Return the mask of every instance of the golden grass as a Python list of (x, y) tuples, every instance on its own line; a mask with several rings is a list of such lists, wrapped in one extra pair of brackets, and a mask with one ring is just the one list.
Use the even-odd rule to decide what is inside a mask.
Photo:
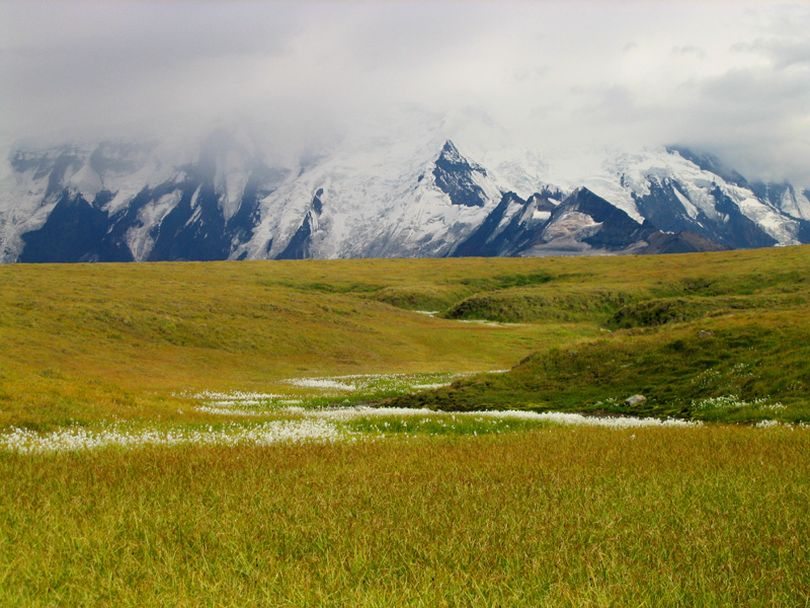
[[(376, 442), (330, 445), (108, 449), (42, 455), (0, 454), (0, 605), (355, 606), (810, 606), (810, 430), (709, 425), (700, 428), (615, 430), (553, 427), (488, 436), (391, 436)], [(0, 266), (0, 428), (18, 424), (41, 429), (128, 419), (139, 429), (211, 420), (173, 393), (205, 389), (274, 391), (285, 377), (358, 373), (455, 372), (508, 367), (537, 352), (501, 382), (536, 374), (531, 365), (557, 347), (598, 369), (608, 342), (633, 354), (649, 345), (647, 363), (665, 362), (652, 382), (684, 375), (652, 347), (679, 338), (687, 348), (703, 325), (717, 332), (766, 332), (769, 371), (751, 383), (773, 380), (777, 363), (801, 380), (807, 368), (801, 338), (809, 329), (810, 247), (700, 255), (572, 259), (359, 260), (346, 261)], [(612, 315), (623, 299), (643, 306), (625, 311), (624, 324), (660, 314), (660, 301), (683, 296), (692, 299), (678, 315), (713, 314), (698, 323), (624, 329), (608, 334)], [(410, 309), (455, 310), (463, 302), (528, 322), (494, 327), (420, 315)], [(475, 382), (498, 388), (500, 380), (483, 378)], [(539, 394), (528, 382), (526, 400)]]
[(128, 452), (111, 450), (40, 457), (0, 456), (0, 605), (355, 606), (798, 606), (810, 603), (810, 432), (803, 430), (706, 427), (623, 431), (587, 428), (551, 428), (527, 433), (473, 438), (414, 438), (353, 445), (250, 448), (145, 449)]
[[(599, 335), (607, 318), (591, 300), (601, 294), (654, 295), (697, 283), (730, 294), (767, 289), (770, 295), (791, 295), (791, 315), (805, 313), (810, 260), (809, 247), (694, 255), (596, 258), (385, 260), (64, 265), (17, 265), (0, 267), (0, 424), (53, 425), (109, 418), (173, 419), (183, 403), (171, 395), (178, 391), (207, 389), (271, 390), (277, 381), (290, 376), (380, 372), (470, 371), (509, 367), (525, 356)], [(492, 327), (428, 317), (391, 305), (449, 309), (473, 295), (492, 292), (499, 299), (517, 293), (551, 301), (547, 319), (519, 325)]]
[(332, 285), (376, 280), (381, 284), (412, 281), (427, 265), (371, 261), (368, 268), (359, 263), (242, 263), (44, 266), (0, 267), (0, 424), (56, 424), (109, 417), (172, 418), (181, 402), (171, 396), (173, 392), (204, 389), (233, 390), (269, 389), (284, 377), (358, 372), (477, 371), (506, 367), (536, 349), (539, 343), (555, 344), (596, 331), (581, 324), (492, 328), (427, 317), (373, 300), (363, 289), (358, 293), (325, 292), (308, 286), (331, 278)]

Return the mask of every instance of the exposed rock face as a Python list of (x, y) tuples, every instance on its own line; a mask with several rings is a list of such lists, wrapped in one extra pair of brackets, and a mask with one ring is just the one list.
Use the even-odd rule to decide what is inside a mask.
[(645, 396), (640, 394), (636, 394), (629, 397), (625, 400), (624, 404), (627, 406), (632, 407), (645, 403), (647, 400)]
[(70, 145), (38, 150), (18, 150), (9, 157), (8, 170), (0, 183), (0, 262), (49, 262), (369, 257), (520, 256), (626, 253), (680, 253), (810, 242), (810, 191), (793, 185), (751, 182), (716, 159), (684, 148), (651, 149), (606, 159), (602, 172), (588, 177), (577, 187), (561, 188), (532, 176), (515, 162), (489, 169), (462, 153), (453, 141), (383, 140), (350, 145), (288, 165), (274, 166), (242, 139), (219, 130), (203, 142), (192, 158), (180, 163), (167, 162), (152, 143), (106, 142), (93, 146)]
[(433, 174), (436, 186), (448, 195), (452, 204), (473, 207), (484, 207), (487, 201), (484, 191), (476, 181), (476, 177), (488, 177), (485, 169), (479, 165), (470, 162), (460, 154), (452, 141), (448, 140), (444, 145), (435, 163)]

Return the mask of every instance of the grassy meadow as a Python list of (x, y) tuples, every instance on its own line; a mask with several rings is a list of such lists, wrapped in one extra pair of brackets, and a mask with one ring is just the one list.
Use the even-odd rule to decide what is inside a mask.
[(44, 459), (0, 454), (4, 491), (0, 497), (0, 585), (2, 605), (351, 606), (801, 606), (810, 603), (810, 463), (806, 431), (721, 427), (691, 429), (649, 429), (633, 431), (562, 427), (474, 438), (427, 437), (345, 445), (120, 450), (59, 454)]
[[(810, 246), (692, 255), (580, 258), (255, 262), (0, 266), (0, 605), (355, 606), (810, 606)], [(629, 406), (624, 400), (637, 393), (646, 399)]]
[(185, 404), (176, 393), (204, 390), (273, 390), (283, 378), (357, 373), (462, 372), (505, 368), (538, 349), (596, 335), (599, 329), (586, 321), (494, 327), (435, 318), (399, 306), (436, 310), (476, 291), (468, 276), (488, 278), (528, 274), (536, 264), (515, 259), (494, 267), (490, 260), (462, 262), (431, 260), (394, 261), (346, 261), (10, 266), (0, 267), (0, 424), (34, 427), (107, 419), (185, 420), (176, 414)]

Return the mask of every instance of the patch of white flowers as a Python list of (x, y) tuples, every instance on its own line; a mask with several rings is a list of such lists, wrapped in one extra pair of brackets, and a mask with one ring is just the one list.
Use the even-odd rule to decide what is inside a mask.
[(429, 373), (425, 374), (358, 374), (326, 377), (296, 378), (286, 380), (285, 383), (298, 387), (323, 390), (359, 391), (373, 395), (377, 393), (406, 392), (414, 390), (427, 390), (448, 385), (454, 380), (472, 374), (466, 373), (453, 374), (445, 373)]
[(752, 407), (774, 411), (784, 410), (786, 406), (779, 402), (769, 403), (769, 397), (762, 397), (749, 401), (742, 399), (736, 395), (724, 395), (722, 396), (705, 398), (700, 400), (696, 400), (692, 402), (692, 407), (697, 410), (733, 409), (737, 409), (745, 407)]
[(330, 390), (353, 391), (357, 390), (356, 386), (328, 378), (295, 378), (286, 381), (287, 383), (297, 387)]
[(314, 409), (309, 409), (301, 407), (293, 407), (285, 408), (285, 413), (298, 415), (312, 419), (322, 419), (334, 421), (347, 421), (369, 417), (408, 417), (423, 416), (443, 413), (423, 408), (370, 407), (361, 405), (355, 406)]
[(513, 420), (522, 420), (572, 425), (594, 426), (612, 428), (675, 427), (695, 427), (703, 425), (700, 421), (691, 421), (671, 418), (663, 420), (653, 418), (615, 417), (597, 417), (571, 413), (549, 412), (537, 412), (518, 410), (486, 410), (462, 412), (444, 412), (421, 408), (396, 408), (355, 406), (351, 407), (308, 410), (301, 408), (288, 408), (286, 412), (299, 414), (311, 418), (324, 419), (336, 421), (347, 421), (360, 418), (381, 417), (433, 417), (471, 418), (478, 422), (488, 419)]
[(759, 421), (755, 426), (758, 428), (775, 428), (773, 427), (786, 428), (792, 430), (810, 430), (810, 424), (804, 422), (792, 423), (787, 423), (770, 419)]
[(505, 411), (485, 411), (471, 413), (479, 416), (497, 418), (545, 421), (559, 424), (593, 426), (611, 428), (676, 427), (697, 427), (703, 424), (699, 421), (693, 421), (669, 418), (663, 420), (654, 418), (641, 418), (620, 416), (612, 417), (605, 417), (587, 416), (573, 413), (551, 412), (535, 412), (515, 410)]
[(178, 393), (177, 396), (187, 398), (209, 401), (237, 401), (242, 402), (247, 401), (256, 402), (274, 399), (282, 397), (282, 395), (270, 393), (236, 391), (230, 392), (203, 391), (196, 393)]
[(712, 369), (706, 369), (698, 374), (692, 381), (693, 384), (697, 384), (701, 388), (708, 388), (720, 379), (721, 375), (719, 371)]
[[(308, 389), (308, 393), (295, 395), (267, 393), (234, 392), (228, 393), (209, 391), (181, 394), (187, 398), (191, 398), (203, 402), (195, 409), (206, 414), (228, 416), (270, 416), (285, 406), (300, 405), (314, 407), (322, 406), (326, 398), (337, 406), (342, 394), (345, 399), (344, 405), (422, 390), (432, 390), (448, 386), (456, 379), (474, 374), (469, 373), (359, 374), (325, 377), (306, 377), (286, 379), (284, 383), (299, 388)], [(502, 373), (509, 370), (494, 370), (486, 373)]]
[(291, 399), (286, 395), (271, 393), (246, 392), (236, 391), (228, 393), (205, 391), (199, 393), (183, 394), (184, 397), (198, 400), (204, 403), (194, 409), (200, 412), (214, 415), (235, 416), (259, 416), (272, 412), (272, 408), (302, 403), (300, 399)]
[(415, 390), (431, 390), (446, 387), (451, 385), (450, 381), (445, 383), (436, 383), (420, 384), (416, 384), (411, 387)]
[(523, 325), (519, 323), (501, 322), (483, 319), (456, 319), (457, 322), (467, 324), (472, 324), (479, 325), (487, 327), (513, 327)]
[(213, 415), (247, 417), (252, 417), (264, 415), (266, 412), (263, 411), (240, 409), (229, 406), (218, 406), (215, 404), (210, 405), (204, 405), (194, 408), (199, 412)]
[(346, 437), (346, 433), (338, 429), (335, 425), (323, 420), (300, 420), (296, 421), (273, 421), (250, 427), (234, 424), (219, 428), (158, 430), (130, 430), (117, 425), (102, 429), (88, 429), (72, 427), (49, 433), (40, 433), (15, 427), (10, 433), (0, 434), (0, 449), (26, 454), (71, 451), (115, 447), (128, 448), (148, 446), (217, 445), (233, 446), (238, 445), (268, 445), (284, 443), (333, 442)]
[[(670, 427), (700, 427), (699, 421), (611, 416), (587, 416), (573, 413), (525, 411), (521, 410), (450, 412), (411, 408), (369, 407), (359, 402), (389, 395), (440, 388), (467, 374), (432, 373), (428, 374), (363, 374), (314, 378), (295, 378), (285, 381), (289, 385), (312, 390), (301, 394), (284, 394), (240, 391), (228, 392), (205, 391), (178, 395), (199, 401), (196, 411), (208, 414), (235, 417), (276, 417), (260, 424), (234, 421), (214, 428), (179, 427), (171, 430), (137, 429), (120, 424), (94, 429), (70, 427), (49, 433), (42, 433), (16, 428), (0, 435), (0, 450), (29, 454), (113, 447), (204, 445), (268, 445), (280, 443), (325, 442), (353, 440), (361, 436), (348, 430), (345, 423), (370, 419), (377, 420), (371, 427), (383, 431), (396, 421), (407, 434), (417, 432), (420, 425), (436, 425), (446, 430), (462, 423), (480, 425), (479, 430), (509, 428), (509, 421), (520, 421), (624, 429)], [(693, 408), (700, 410), (727, 409), (753, 406), (768, 411), (785, 410), (784, 404), (769, 401), (767, 396), (747, 402), (734, 394), (693, 401)], [(773, 420), (763, 420), (756, 426), (764, 428), (783, 425)], [(612, 397), (600, 403), (605, 406), (616, 405), (619, 401)], [(507, 370), (496, 370), (489, 373), (502, 373)]]

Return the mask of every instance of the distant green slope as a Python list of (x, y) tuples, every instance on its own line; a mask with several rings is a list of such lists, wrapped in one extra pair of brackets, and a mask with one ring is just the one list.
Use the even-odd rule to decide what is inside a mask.
[[(810, 421), (810, 251), (806, 248), (773, 251), (770, 260), (760, 251), (718, 255), (678, 256), (677, 261), (693, 260), (691, 268), (662, 259), (661, 271), (642, 278), (634, 275), (646, 260), (615, 259), (616, 268), (628, 270), (626, 281), (612, 277), (565, 286), (558, 285), (531, 290), (525, 288), (475, 294), (449, 309), (449, 316), (486, 318), (499, 321), (590, 320), (600, 325), (604, 334), (597, 339), (558, 347), (528, 357), (507, 374), (459, 381), (449, 388), (392, 400), (393, 405), (455, 410), (490, 409), (524, 409), (687, 417), (705, 420), (744, 421), (779, 420), (793, 422)], [(632, 395), (642, 395), (645, 399), (631, 405), (624, 403)]]
[[(449, 388), (396, 400), (395, 405), (427, 407), (446, 410), (496, 409), (528, 409), (686, 417), (706, 420), (753, 421), (772, 419), (795, 422), (810, 421), (810, 325), (806, 319), (792, 318), (785, 313), (767, 311), (756, 314), (743, 314), (653, 330), (617, 332), (607, 337), (582, 344), (553, 349), (527, 358), (507, 374), (483, 377), (461, 381)], [(625, 405), (624, 400), (639, 393), (647, 400), (635, 405)]]
[[(288, 376), (391, 372), (469, 371), (508, 368), (524, 359), (509, 375), (473, 379), (452, 388), (402, 399), (399, 404), (453, 408), (490, 407), (626, 411), (608, 399), (621, 400), (641, 392), (648, 400), (633, 413), (752, 420), (764, 418), (807, 420), (808, 361), (807, 338), (810, 333), (810, 247), (793, 247), (690, 255), (583, 258), (322, 261), (0, 266), (0, 425), (44, 426), (113, 418), (176, 419), (183, 400), (175, 394), (190, 390), (268, 390)], [(765, 399), (754, 406), (728, 407), (730, 395), (746, 403)], [(715, 397), (726, 399), (709, 406), (698, 402)], [(473, 320), (499, 321), (497, 325), (463, 322)], [(764, 409), (780, 401), (785, 408)], [(435, 310), (436, 317), (416, 313)]]

